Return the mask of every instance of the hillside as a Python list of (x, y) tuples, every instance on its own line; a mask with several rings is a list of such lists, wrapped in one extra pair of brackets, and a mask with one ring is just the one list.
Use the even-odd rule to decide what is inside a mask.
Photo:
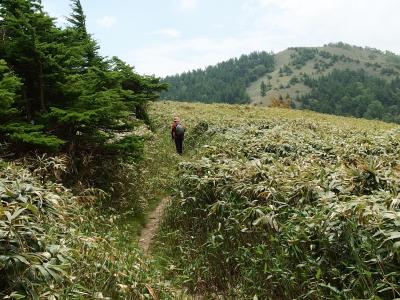
[[(86, 17), (80, 0), (71, 0), (69, 14), (63, 27), (43, 9), (42, 0), (2, 0), (0, 6), (0, 225), (0, 299), (366, 299), (400, 299), (400, 125), (400, 96), (399, 57), (394, 54), (340, 44), (319, 48), (293, 48), (279, 54), (255, 52), (213, 66), (164, 79), (138, 74), (133, 67), (116, 57), (100, 56), (100, 46), (86, 29)], [(250, 98), (252, 83), (255, 97), (258, 82), (265, 96), (258, 101)], [(317, 113), (310, 110), (387, 121), (371, 120)], [(213, 104), (182, 102), (186, 99), (225, 103)], [(161, 91), (164, 98), (175, 98), (181, 102), (159, 101)], [(301, 86), (288, 96), (280, 93)], [(148, 26), (136, 26), (143, 32)]]
[(169, 84), (169, 89), (161, 94), (161, 98), (174, 100), (189, 101), (192, 99), (206, 103), (222, 102), (227, 103), (250, 103), (250, 99), (246, 92), (246, 88), (252, 82), (261, 76), (274, 70), (274, 59), (273, 55), (265, 52), (253, 52), (253, 53), (236, 58), (220, 63), (215, 66), (210, 66), (203, 70), (199, 69), (178, 75), (165, 77), (164, 82)]
[[(296, 99), (300, 96), (307, 94), (311, 89), (303, 83), (303, 75), (311, 77), (317, 78), (330, 73), (334, 70), (364, 70), (368, 75), (380, 78), (389, 81), (400, 75), (400, 57), (390, 52), (383, 52), (376, 49), (352, 46), (341, 43), (336, 43), (314, 48), (291, 48), (275, 54), (275, 69), (273, 72), (266, 74), (250, 84), (246, 90), (251, 99), (251, 103), (259, 105), (268, 105), (273, 98), (285, 97), (288, 93), (292, 99)], [(271, 84), (271, 89), (266, 92), (266, 96), (261, 97), (260, 92), (260, 86), (262, 81)]]
[[(400, 122), (400, 87), (397, 79), (400, 74), (400, 56), (390, 52), (384, 52), (376, 49), (357, 47), (342, 43), (338, 43), (312, 48), (291, 48), (273, 55), (273, 64), (263, 64), (257, 57), (257, 52), (245, 57), (247, 63), (251, 60), (251, 64), (244, 64), (242, 59), (233, 59), (205, 69), (166, 77), (163, 81), (170, 85), (170, 90), (162, 94), (161, 98), (187, 101), (188, 99), (202, 102), (249, 103), (263, 106), (276, 105), (277, 101), (283, 100), (284, 105), (340, 115), (349, 115), (360, 117), (381, 119), (392, 122)], [(341, 88), (341, 78), (350, 78), (349, 86), (346, 92), (341, 94), (342, 98), (338, 99), (320, 87), (328, 81), (337, 89)], [(367, 79), (363, 81), (363, 87), (359, 88), (357, 76), (348, 76), (349, 72), (362, 72)], [(369, 104), (372, 110), (376, 105), (375, 101), (379, 101), (382, 106), (381, 113), (375, 115), (367, 113)], [(365, 82), (379, 82), (373, 90)], [(313, 97), (314, 105), (309, 105), (309, 97)], [(339, 71), (334, 78), (330, 78), (333, 71)], [(263, 83), (265, 91), (264, 96), (260, 88)], [(389, 86), (390, 91), (387, 95), (383, 95)], [(365, 99), (359, 103), (353, 104), (360, 101), (357, 97)], [(337, 102), (343, 102), (337, 107)], [(355, 106), (364, 107), (360, 109)], [(229, 68), (223, 67), (229, 65)]]
[(399, 247), (400, 237), (398, 230), (400, 165), (400, 127), (382, 122), (326, 115), (307, 111), (237, 105), (164, 102), (158, 102), (154, 107), (152, 116), (167, 123), (173, 114), (179, 114), (188, 128), (186, 150), (188, 155), (178, 168), (176, 187), (171, 206), (167, 209), (156, 253), (167, 263), (167, 277), (173, 278), (196, 294), (223, 295), (222, 299), (391, 299), (400, 297)]
[[(101, 190), (86, 190), (84, 194), (74, 194), (59, 184), (52, 183), (50, 178), (66, 170), (62, 157), (39, 157), (19, 162), (30, 168), (32, 173), (8, 163), (0, 162), (0, 193), (2, 197), (0, 215), (0, 230), (18, 235), (37, 230), (42, 238), (39, 247), (29, 237), (13, 242), (16, 246), (11, 250), (9, 237), (0, 241), (3, 256), (8, 262), (0, 290), (1, 295), (30, 295), (52, 289), (48, 294), (72, 299), (109, 297), (113, 299), (192, 299), (181, 294), (203, 295), (207, 299), (248, 299), (256, 296), (260, 299), (289, 299), (308, 295), (313, 298), (370, 298), (374, 295), (386, 300), (399, 296), (398, 247), (398, 226), (399, 206), (398, 183), (400, 179), (399, 126), (382, 122), (332, 116), (306, 111), (238, 105), (167, 102), (159, 102), (149, 105), (149, 116), (157, 130), (145, 140), (145, 156), (136, 172), (122, 176), (123, 193), (134, 193), (128, 207), (94, 205), (105, 200)], [(158, 214), (162, 227), (147, 256), (137, 248), (137, 234), (145, 221), (144, 214), (152, 210), (160, 199), (166, 197), (172, 199), (164, 215)], [(169, 133), (170, 119), (175, 114), (180, 115), (187, 128), (183, 157), (175, 156)], [(379, 265), (374, 262), (373, 257), (380, 257)], [(371, 274), (366, 284), (365, 274)]]

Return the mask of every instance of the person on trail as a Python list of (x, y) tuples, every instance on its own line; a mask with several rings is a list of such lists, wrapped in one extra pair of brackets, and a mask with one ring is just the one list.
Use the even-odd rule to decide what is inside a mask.
[(185, 128), (182, 124), (179, 117), (177, 116), (175, 116), (171, 127), (171, 135), (172, 139), (174, 139), (176, 147), (176, 152), (180, 155), (182, 155), (183, 151), (183, 142), (184, 138)]

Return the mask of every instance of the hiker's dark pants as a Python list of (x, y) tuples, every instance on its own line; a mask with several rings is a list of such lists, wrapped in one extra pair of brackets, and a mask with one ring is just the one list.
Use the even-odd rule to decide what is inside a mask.
[(176, 151), (178, 154), (182, 155), (183, 151), (183, 138), (178, 138), (177, 136), (175, 139)]

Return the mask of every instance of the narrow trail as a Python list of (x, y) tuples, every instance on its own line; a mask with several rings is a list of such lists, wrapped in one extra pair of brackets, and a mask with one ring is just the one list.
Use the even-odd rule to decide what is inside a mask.
[[(158, 205), (149, 215), (149, 221), (143, 229), (140, 236), (138, 246), (146, 255), (150, 255), (150, 248), (152, 241), (156, 234), (158, 230), (164, 214), (165, 209), (169, 203), (171, 199), (168, 197), (162, 199)], [(195, 295), (189, 295), (179, 288), (175, 290), (177, 299), (184, 300), (201, 300), (205, 299), (204, 296), (199, 294)]]
[[(149, 259), (157, 260), (159, 258), (153, 256), (151, 247), (155, 237), (159, 230), (162, 221), (164, 217), (165, 210), (172, 200), (169, 195), (173, 192), (171, 188), (176, 177), (177, 166), (182, 160), (181, 156), (175, 155), (175, 146), (171, 141), (169, 120), (160, 119), (163, 121), (156, 125), (159, 127), (154, 138), (147, 141), (145, 152), (145, 158), (141, 172), (145, 174), (140, 185), (142, 188), (140, 192), (145, 199), (152, 199), (148, 202), (152, 208), (155, 199), (162, 199), (155, 208), (148, 212), (147, 224), (142, 229), (139, 237), (138, 246)], [(183, 287), (178, 286), (170, 287), (174, 295), (173, 299), (186, 300), (196, 300), (211, 299), (198, 294), (192, 295), (187, 293)], [(169, 282), (174, 280), (171, 278), (165, 279)], [(164, 117), (164, 112), (160, 116)]]
[[(166, 207), (170, 202), (170, 198), (167, 197), (162, 199), (158, 205), (149, 215), (149, 221), (143, 229), (140, 236), (139, 243), (138, 242), (139, 247), (146, 255), (150, 255), (150, 248), (152, 241), (158, 230), (163, 217), (164, 212)], [(186, 300), (202, 300), (205, 298), (201, 295), (187, 295), (184, 291), (180, 289), (175, 289), (177, 299)]]
[(143, 229), (140, 236), (138, 246), (142, 249), (145, 254), (149, 254), (150, 245), (153, 239), (159, 228), (164, 212), (164, 211), (171, 198), (167, 197), (162, 199), (158, 205), (149, 215), (149, 221)]

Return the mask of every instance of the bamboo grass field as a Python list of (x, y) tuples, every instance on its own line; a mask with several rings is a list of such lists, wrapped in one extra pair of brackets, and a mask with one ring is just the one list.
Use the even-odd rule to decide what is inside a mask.
[(400, 236), (399, 228), (400, 150), (400, 126), (375, 121), (331, 116), (304, 111), (246, 106), (165, 103), (155, 105), (159, 118), (177, 113), (191, 130), (206, 122), (208, 130), (199, 133), (195, 139), (202, 142), (189, 159), (179, 164), (177, 192), (173, 202), (167, 213), (159, 240), (165, 256), (175, 268), (171, 268), (192, 291), (223, 293), (233, 298), (286, 299), (349, 299), (394, 298), (399, 296), (400, 273), (398, 273)]
[(400, 3), (393, 0), (342, 1), (244, 0), (234, 2), (197, 0), (145, 1), (0, 0), (0, 299), (53, 300), (235, 300), (400, 299), (400, 44), (393, 38), (398, 32)]

